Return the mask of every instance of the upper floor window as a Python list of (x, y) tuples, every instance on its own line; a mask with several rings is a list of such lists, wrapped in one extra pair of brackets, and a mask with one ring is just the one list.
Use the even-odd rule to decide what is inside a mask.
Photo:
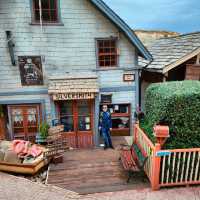
[(18, 58), (20, 74), (21, 78), (21, 82), (23, 86), (39, 85), (43, 85), (43, 77), (42, 66), (41, 57), (39, 56), (21, 56)]
[(98, 60), (98, 66), (101, 67), (116, 67), (118, 63), (117, 64), (118, 59), (117, 42), (118, 41), (114, 38), (111, 38), (107, 39), (103, 39), (97, 40), (97, 44)]
[[(45, 23), (57, 23), (58, 21), (58, 0), (41, 0), (41, 6), (42, 22)], [(33, 10), (34, 22), (39, 23), (40, 23), (40, 5), (39, 0), (33, 0)]]

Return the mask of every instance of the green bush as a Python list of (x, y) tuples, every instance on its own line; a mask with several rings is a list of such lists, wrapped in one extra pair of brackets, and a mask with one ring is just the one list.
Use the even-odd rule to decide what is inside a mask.
[(46, 139), (48, 136), (48, 130), (50, 127), (48, 123), (44, 122), (40, 124), (39, 129), (40, 136), (44, 139)]
[(185, 148), (200, 147), (200, 81), (183, 81), (181, 82), (169, 82), (154, 84), (150, 85), (146, 92), (145, 103), (146, 118), (145, 120), (151, 130), (154, 124), (161, 122), (169, 125), (170, 129), (170, 137), (167, 142), (165, 148)]

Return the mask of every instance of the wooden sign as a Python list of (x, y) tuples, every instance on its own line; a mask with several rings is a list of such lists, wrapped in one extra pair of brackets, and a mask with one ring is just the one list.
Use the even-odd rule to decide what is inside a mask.
[(124, 82), (134, 82), (135, 80), (135, 74), (131, 73), (126, 73), (128, 74), (124, 74), (123, 77)]
[(18, 58), (20, 74), (21, 78), (21, 81), (22, 85), (26, 86), (33, 85), (43, 85), (43, 77), (42, 66), (41, 57), (39, 56), (19, 56)]
[(157, 158), (158, 157), (168, 156), (172, 153), (169, 151), (159, 151), (157, 152), (156, 153)]
[(65, 100), (72, 100), (87, 99), (94, 99), (95, 97), (95, 93), (91, 93), (89, 92), (87, 93), (68, 93), (64, 94), (60, 93), (56, 94), (53, 95), (53, 99), (54, 101)]

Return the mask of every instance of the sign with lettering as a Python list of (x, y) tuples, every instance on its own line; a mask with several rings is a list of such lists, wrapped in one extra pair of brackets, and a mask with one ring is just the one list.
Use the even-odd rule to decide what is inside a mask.
[(169, 151), (159, 151), (157, 152), (156, 153), (157, 158), (158, 157), (168, 156), (172, 153)]
[(95, 97), (95, 93), (91, 93), (90, 92), (86, 93), (63, 93), (53, 94), (53, 99), (54, 101), (65, 100), (72, 100), (87, 99), (94, 99)]
[(124, 82), (134, 82), (135, 80), (135, 74), (133, 73), (127, 73), (123, 75), (123, 78)]

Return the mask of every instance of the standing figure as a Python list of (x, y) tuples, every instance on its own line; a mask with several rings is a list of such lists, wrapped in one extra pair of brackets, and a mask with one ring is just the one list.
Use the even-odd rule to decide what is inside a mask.
[(105, 144), (104, 149), (110, 148), (114, 149), (114, 146), (113, 148), (110, 132), (112, 129), (112, 123), (111, 114), (108, 109), (108, 106), (107, 105), (103, 105), (102, 110), (104, 111), (100, 112), (99, 126), (99, 130), (100, 130), (103, 137), (104, 141)]

